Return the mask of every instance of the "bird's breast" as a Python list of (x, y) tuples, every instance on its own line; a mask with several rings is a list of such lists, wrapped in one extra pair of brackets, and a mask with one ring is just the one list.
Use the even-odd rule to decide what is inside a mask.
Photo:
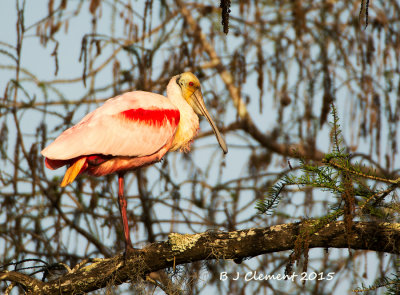
[(197, 134), (199, 127), (199, 118), (190, 107), (190, 110), (182, 111), (180, 108), (180, 121), (171, 146), (170, 151), (174, 151), (179, 149), (184, 152), (188, 152), (190, 150), (190, 146), (194, 138)]

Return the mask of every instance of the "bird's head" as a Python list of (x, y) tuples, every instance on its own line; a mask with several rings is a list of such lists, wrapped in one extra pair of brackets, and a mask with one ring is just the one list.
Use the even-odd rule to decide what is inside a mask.
[(202, 95), (200, 82), (198, 78), (194, 74), (190, 72), (186, 72), (181, 74), (176, 78), (176, 82), (179, 86), (182, 92), (182, 95), (188, 104), (192, 107), (196, 114), (200, 115), (205, 116), (207, 120), (210, 124), (214, 132), (221, 147), (225, 154), (228, 152), (227, 146), (225, 142), (220, 134), (218, 129), (215, 124), (207, 110)]
[(198, 115), (203, 115), (193, 102), (194, 100), (193, 94), (197, 91), (199, 93), (200, 93), (202, 99), (200, 80), (199, 82), (198, 78), (192, 73), (190, 72), (186, 72), (179, 75), (178, 76), (176, 80), (177, 83), (181, 89), (183, 97), (194, 110)]

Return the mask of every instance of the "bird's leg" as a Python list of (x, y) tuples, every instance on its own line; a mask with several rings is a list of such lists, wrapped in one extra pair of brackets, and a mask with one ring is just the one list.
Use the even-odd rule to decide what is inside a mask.
[(119, 185), (118, 195), (119, 207), (123, 223), (123, 227), (125, 239), (125, 251), (132, 250), (133, 250), (133, 247), (131, 242), (129, 229), (127, 215), (126, 211), (127, 205), (127, 201), (124, 196), (124, 173), (119, 173), (118, 176), (118, 187)]

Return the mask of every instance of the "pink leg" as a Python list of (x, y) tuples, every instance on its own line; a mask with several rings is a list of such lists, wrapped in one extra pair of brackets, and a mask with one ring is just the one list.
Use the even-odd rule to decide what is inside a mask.
[(134, 249), (131, 242), (129, 229), (127, 215), (126, 211), (127, 205), (127, 201), (124, 196), (124, 173), (119, 173), (118, 176), (118, 181), (119, 189), (118, 193), (119, 207), (122, 218), (125, 240), (125, 246), (126, 250), (130, 249)]

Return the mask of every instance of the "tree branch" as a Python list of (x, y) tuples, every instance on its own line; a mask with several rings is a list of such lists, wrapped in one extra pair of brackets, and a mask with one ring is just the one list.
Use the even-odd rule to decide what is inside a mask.
[[(92, 260), (91, 265), (77, 267), (61, 278), (45, 283), (15, 272), (0, 272), (0, 280), (16, 282), (31, 290), (40, 290), (40, 294), (53, 294), (57, 292), (64, 294), (79, 294), (99, 289), (110, 285), (116, 285), (126, 282), (136, 282), (146, 277), (149, 273), (182, 264), (205, 260), (218, 259), (232, 259), (236, 261), (269, 253), (293, 249), (300, 232), (306, 227), (315, 228), (311, 220), (303, 223), (294, 223), (278, 225), (265, 228), (254, 228), (229, 232), (216, 231), (190, 235), (171, 233), (167, 241), (154, 243), (126, 255), (120, 254), (112, 258)], [(309, 248), (350, 248), (356, 250), (369, 250), (396, 254), (400, 254), (400, 224), (368, 222), (355, 222), (352, 227), (352, 238), (346, 239), (344, 222), (338, 221), (329, 224), (309, 237)]]
[[(34, 278), (22, 273), (15, 271), (0, 271), (0, 281), (6, 281), (16, 283), (23, 286), (23, 287), (27, 292), (35, 294), (39, 294), (41, 289), (43, 288), (44, 284), (44, 283)], [(39, 292), (39, 293), (35, 293), (35, 292)]]

